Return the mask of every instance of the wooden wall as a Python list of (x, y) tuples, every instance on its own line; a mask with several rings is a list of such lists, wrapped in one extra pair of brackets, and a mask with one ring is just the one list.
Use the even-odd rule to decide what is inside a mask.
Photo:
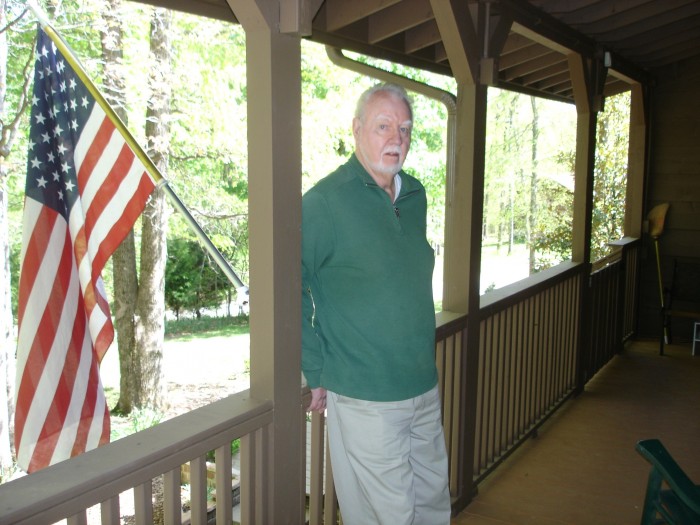
[[(682, 61), (659, 75), (652, 94), (650, 166), (646, 200), (646, 214), (655, 205), (665, 202), (670, 204), (663, 233), (659, 239), (659, 249), (663, 281), (667, 286), (670, 282), (674, 257), (691, 257), (700, 259), (700, 59)], [(639, 316), (639, 336), (644, 337), (658, 337), (661, 327), (659, 312), (660, 301), (656, 262), (653, 241), (645, 234), (642, 261), (642, 283)], [(690, 320), (682, 322), (674, 320), (674, 340), (689, 340), (691, 336)]]

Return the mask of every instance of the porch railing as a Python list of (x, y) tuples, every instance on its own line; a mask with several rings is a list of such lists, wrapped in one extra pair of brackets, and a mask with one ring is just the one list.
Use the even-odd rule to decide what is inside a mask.
[(641, 243), (639, 239), (624, 238), (613, 244), (619, 248), (611, 255), (594, 264), (589, 279), (590, 298), (588, 302), (589, 314), (589, 340), (581, 356), (581, 367), (582, 383), (584, 384), (620, 351), (624, 342), (634, 333), (636, 325), (637, 283), (638, 279), (639, 255)]
[(474, 463), (474, 478), (477, 483), (487, 475), (544, 421), (576, 389), (577, 342), (580, 310), (581, 266), (566, 264), (533, 276), (528, 287), (501, 299), (491, 300), (488, 295), (483, 298), (480, 319), (479, 368), (471, 376), (478, 384), (475, 412), (476, 416)]
[[(458, 507), (466, 505), (478, 484), (541, 425), (567, 399), (586, 383), (617, 351), (634, 330), (639, 241), (623, 239), (619, 253), (589, 274), (586, 265), (566, 263), (482, 297), (478, 323), (469, 324), (469, 316), (447, 312), (438, 313), (436, 357), (443, 408), (443, 421), (449, 457), (451, 494)], [(232, 524), (231, 441), (241, 437), (240, 523), (258, 523), (265, 500), (263, 474), (266, 470), (264, 452), (273, 415), (272, 402), (254, 400), (244, 391), (62, 463), (0, 486), (0, 524), (51, 524), (67, 518), (68, 525), (88, 524), (88, 509), (98, 504), (100, 524), (113, 525), (120, 523), (120, 497), (132, 489), (136, 525), (155, 523), (154, 514), (162, 512), (163, 524), (208, 524), (206, 454), (215, 450), (216, 470), (216, 523)], [(310, 525), (337, 523), (337, 507), (327, 453), (324, 417), (315, 413), (308, 424), (308, 460), (307, 518)], [(191, 471), (190, 514), (183, 517), (180, 471), (186, 463)], [(154, 509), (152, 502), (152, 480), (163, 476), (162, 508)], [(467, 348), (468, 326), (479, 326), (479, 347)], [(580, 326), (587, 326), (589, 334), (581, 333)], [(584, 313), (590, 317), (586, 323), (581, 322)], [(465, 364), (476, 363), (472, 370)]]
[[(190, 523), (207, 524), (207, 493), (206, 454), (214, 449), (217, 468), (216, 479), (217, 509), (217, 524), (232, 524), (231, 442), (240, 437), (243, 458), (255, 458), (255, 444), (273, 420), (272, 403), (255, 401), (246, 390), (76, 457), (0, 486), (0, 524), (51, 524), (66, 518), (68, 525), (88, 524), (88, 509), (98, 504), (101, 525), (116, 525), (120, 523), (120, 494), (133, 490), (134, 517), (136, 525), (151, 525), (157, 521), (169, 525), (182, 524), (181, 466), (190, 463)], [(251, 462), (244, 460), (241, 464), (242, 515), (255, 516), (255, 487), (249, 485), (254, 479)], [(152, 502), (152, 480), (163, 475), (163, 505), (155, 510), (163, 519), (155, 520)]]

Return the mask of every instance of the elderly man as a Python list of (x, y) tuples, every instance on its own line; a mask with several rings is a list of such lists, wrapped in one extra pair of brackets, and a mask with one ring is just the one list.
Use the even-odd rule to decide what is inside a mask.
[(413, 115), (410, 100), (402, 87), (386, 84), (373, 87), (360, 96), (352, 128), (357, 148), (351, 158), (304, 195), (302, 237), (303, 326), (302, 369), (312, 393), (311, 411), (329, 410), (327, 421), (333, 474), (344, 524), (439, 525), (450, 523), (450, 500), (447, 478), (447, 464), (434, 355), (435, 320), (432, 293), (433, 252), (426, 238), (426, 194), (421, 182), (401, 170), (410, 146)]

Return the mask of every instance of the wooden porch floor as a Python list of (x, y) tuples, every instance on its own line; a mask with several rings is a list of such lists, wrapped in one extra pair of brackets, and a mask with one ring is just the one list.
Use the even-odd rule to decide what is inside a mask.
[(623, 354), (617, 356), (591, 380), (582, 394), (569, 402), (540, 429), (538, 437), (529, 440), (480, 486), (478, 495), (464, 511), (452, 520), (453, 525), (639, 525), (649, 465), (635, 450), (636, 441), (648, 438), (659, 438), (692, 480), (700, 484), (700, 356), (692, 358), (690, 344), (668, 345), (665, 356), (658, 356), (658, 341), (630, 342)]

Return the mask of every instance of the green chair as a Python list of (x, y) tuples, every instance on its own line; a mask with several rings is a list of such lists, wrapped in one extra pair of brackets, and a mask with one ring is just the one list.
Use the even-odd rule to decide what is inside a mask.
[(636, 444), (636, 449), (652, 466), (648, 480), (642, 516), (641, 525), (700, 525), (700, 488), (694, 484), (676, 462), (658, 439), (641, 440)]

